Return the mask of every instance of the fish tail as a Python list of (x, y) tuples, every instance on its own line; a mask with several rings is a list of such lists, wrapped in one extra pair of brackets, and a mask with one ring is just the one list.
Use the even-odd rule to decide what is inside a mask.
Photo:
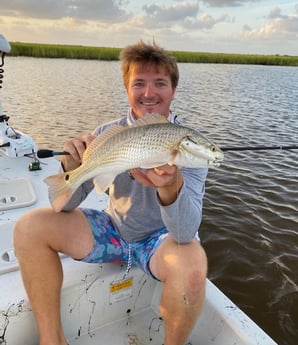
[(49, 197), (51, 204), (53, 208), (56, 212), (60, 212), (68, 202), (74, 191), (72, 188), (70, 183), (65, 178), (68, 173), (61, 173), (56, 175), (48, 176), (48, 177), (44, 179), (44, 181), (49, 187)]

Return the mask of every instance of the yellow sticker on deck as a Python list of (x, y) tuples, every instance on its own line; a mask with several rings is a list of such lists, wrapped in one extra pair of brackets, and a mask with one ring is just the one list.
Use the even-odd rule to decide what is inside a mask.
[(127, 279), (115, 282), (110, 284), (110, 303), (118, 302), (119, 301), (123, 300), (132, 296), (133, 279), (132, 277)]
[(131, 287), (132, 287), (133, 283), (133, 278), (128, 278), (128, 279), (114, 283), (110, 284), (110, 292), (113, 293), (118, 291), (124, 289)]

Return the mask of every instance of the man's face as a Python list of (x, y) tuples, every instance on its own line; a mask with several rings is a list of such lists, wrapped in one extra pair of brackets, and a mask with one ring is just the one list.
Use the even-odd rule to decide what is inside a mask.
[(131, 72), (127, 88), (128, 99), (133, 111), (134, 116), (137, 118), (143, 117), (147, 113), (158, 113), (168, 117), (170, 109), (170, 105), (175, 93), (175, 89), (172, 88), (171, 80), (169, 75), (164, 68), (159, 68), (158, 70), (153, 66), (143, 69), (135, 68)]

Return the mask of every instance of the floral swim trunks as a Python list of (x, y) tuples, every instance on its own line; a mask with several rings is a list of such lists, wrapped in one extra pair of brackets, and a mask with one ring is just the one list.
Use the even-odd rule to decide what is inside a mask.
[(108, 214), (103, 211), (81, 208), (81, 210), (85, 215), (88, 221), (94, 237), (95, 243), (92, 251), (80, 261), (91, 263), (118, 262), (116, 263), (128, 262), (128, 265), (135, 264), (141, 268), (145, 272), (156, 279), (149, 270), (149, 260), (157, 248), (169, 235), (167, 229), (163, 228), (156, 232), (151, 236), (142, 240), (129, 243), (122, 239), (113, 224)]

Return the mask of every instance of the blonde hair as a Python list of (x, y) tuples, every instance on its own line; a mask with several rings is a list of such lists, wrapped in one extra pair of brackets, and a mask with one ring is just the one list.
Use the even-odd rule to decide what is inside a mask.
[(121, 50), (119, 57), (121, 64), (121, 69), (123, 81), (126, 89), (128, 85), (131, 72), (136, 69), (141, 70), (147, 69), (153, 67), (158, 71), (162, 68), (170, 75), (170, 77), (173, 90), (177, 87), (179, 76), (178, 66), (174, 57), (164, 49), (160, 47), (155, 43), (151, 44), (146, 44), (141, 40), (135, 44), (127, 46)]

